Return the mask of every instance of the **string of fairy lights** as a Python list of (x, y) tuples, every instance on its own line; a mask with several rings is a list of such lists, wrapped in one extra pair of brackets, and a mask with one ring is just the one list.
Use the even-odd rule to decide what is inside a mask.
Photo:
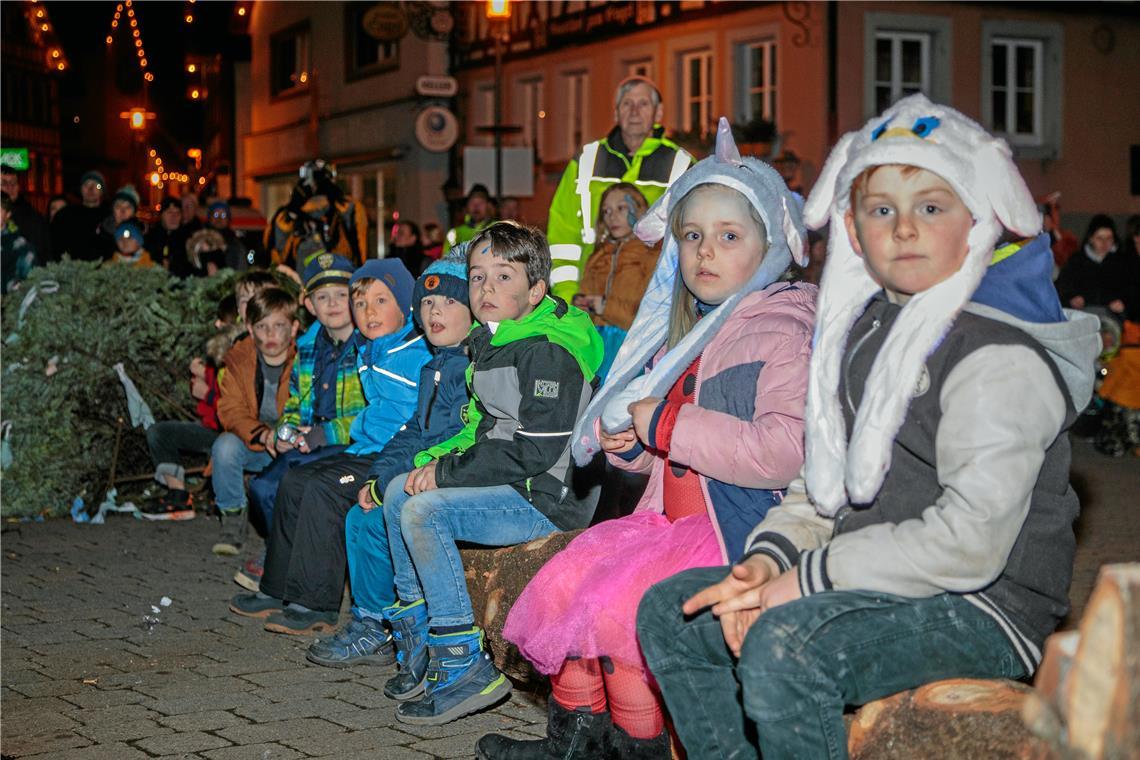
[(124, 0), (117, 3), (111, 24), (111, 32), (106, 36), (105, 41), (108, 46), (113, 45), (115, 32), (124, 21), (125, 14), (125, 23), (129, 25), (139, 67), (145, 81), (149, 83), (154, 81), (154, 74), (147, 70), (148, 62), (141, 32), (141, 27), (134, 6), (133, 0)]
[(35, 42), (45, 48), (47, 57), (47, 66), (59, 72), (67, 70), (69, 64), (60, 44), (46, 9), (38, 0), (31, 0), (29, 11), (27, 15)]

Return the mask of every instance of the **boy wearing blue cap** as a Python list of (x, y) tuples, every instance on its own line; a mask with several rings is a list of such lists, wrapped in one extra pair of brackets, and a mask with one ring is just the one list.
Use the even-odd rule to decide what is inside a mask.
[(115, 242), (116, 250), (111, 259), (112, 263), (128, 264), (137, 267), (152, 267), (154, 263), (150, 255), (143, 246), (144, 240), (144, 233), (141, 225), (137, 220), (132, 218), (120, 223), (117, 227), (115, 233)]
[[(266, 533), (271, 525), (277, 490), (286, 472), (294, 467), (342, 452), (349, 445), (351, 424), (366, 405), (356, 367), (356, 353), (362, 342), (353, 325), (348, 285), (353, 273), (352, 263), (340, 255), (324, 254), (312, 261), (303, 271), (304, 306), (317, 320), (297, 341), (297, 351), (290, 375), (290, 395), (276, 429), (274, 445), (269, 452), (276, 460), (251, 482), (249, 492), (254, 512), (262, 518)], [(255, 591), (261, 575), (260, 559), (240, 568), (234, 579), (244, 587)]]
[[(444, 259), (431, 264), (417, 282), (413, 295), (414, 315), (432, 348), (432, 359), (420, 372), (419, 399), (416, 411), (384, 449), (370, 469), (353, 508), (347, 514), (345, 524), (348, 569), (353, 598), (352, 619), (333, 636), (313, 643), (307, 652), (309, 661), (338, 668), (360, 663), (389, 664), (394, 658), (392, 638), (383, 621), (383, 610), (395, 603), (394, 573), (382, 507), (384, 491), (391, 480), (440, 452), (434, 450), (462, 430), (468, 398), (466, 375), (468, 360), (464, 342), (472, 326), (466, 270), (466, 244), (461, 244)], [(331, 605), (339, 605), (339, 597), (329, 600)]]
[(349, 284), (353, 318), (363, 340), (356, 357), (356, 370), (368, 405), (354, 418), (349, 433), (352, 444), (340, 454), (288, 470), (278, 490), (259, 592), (235, 596), (229, 609), (244, 616), (267, 617), (267, 631), (302, 634), (332, 629), (336, 623), (345, 570), (344, 520), (377, 455), (415, 410), (419, 373), (431, 356), (422, 336), (416, 333), (410, 314), (414, 280), (400, 261), (383, 259), (368, 261), (353, 274)]

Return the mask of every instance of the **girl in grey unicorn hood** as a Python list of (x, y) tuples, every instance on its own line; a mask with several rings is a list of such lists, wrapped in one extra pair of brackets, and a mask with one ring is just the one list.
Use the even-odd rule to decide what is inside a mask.
[[(771, 166), (739, 155), (722, 118), (715, 154), (687, 170), (637, 225), (637, 235), (650, 244), (664, 237), (662, 253), (635, 320), (606, 381), (588, 408), (575, 433), (575, 453), (580, 462), (602, 449), (616, 467), (651, 475), (648, 488), (632, 516), (600, 523), (581, 534), (537, 574), (512, 608), (503, 632), (553, 682), (549, 737), (532, 749), (560, 758), (570, 742), (584, 751), (571, 757), (601, 756), (589, 749), (615, 742), (621, 757), (669, 756), (659, 696), (650, 688), (635, 634), (635, 614), (642, 595), (652, 584), (686, 568), (722, 565), (740, 558), (747, 533), (781, 497), (803, 460), (803, 423), (816, 287), (777, 281), (793, 260), (803, 261), (805, 251), (799, 201)], [(515, 757), (517, 741), (489, 735), (478, 744), (481, 758)]]

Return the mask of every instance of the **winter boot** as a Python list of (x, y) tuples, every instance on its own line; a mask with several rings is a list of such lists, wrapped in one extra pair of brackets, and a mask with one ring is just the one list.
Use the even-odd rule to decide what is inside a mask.
[(476, 746), (476, 757), (480, 760), (548, 760), (554, 758), (561, 760), (594, 760), (613, 756), (611, 747), (613, 728), (610, 712), (591, 713), (584, 709), (568, 710), (551, 697), (549, 701), (547, 738), (539, 740), (517, 740), (496, 734), (489, 734), (480, 738)]
[(381, 611), (391, 627), (399, 672), (385, 683), (384, 692), (387, 697), (401, 701), (408, 700), (418, 696), (424, 692), (428, 663), (427, 638), (427, 614), (425, 601), (421, 599), (408, 605), (399, 602)]
[(377, 665), (389, 665), (395, 660), (392, 643), (393, 639), (381, 622), (372, 618), (359, 616), (354, 612), (353, 618), (332, 636), (315, 642), (310, 646), (306, 655), (308, 660), (317, 664), (334, 667), (346, 667), (358, 664)]
[(663, 729), (659, 735), (651, 739), (637, 739), (630, 736), (619, 726), (615, 725), (613, 735), (613, 757), (620, 758), (624, 760), (670, 760), (671, 756), (670, 738), (668, 729)]
[(440, 635), (428, 634), (429, 663), (427, 670), (425, 695), (419, 700), (404, 702), (396, 707), (396, 717), (400, 722), (416, 725), (441, 725), (494, 705), (508, 697), (512, 688), (510, 681), (494, 665), (490, 655), (485, 648), (483, 631), (475, 626), (465, 631)]

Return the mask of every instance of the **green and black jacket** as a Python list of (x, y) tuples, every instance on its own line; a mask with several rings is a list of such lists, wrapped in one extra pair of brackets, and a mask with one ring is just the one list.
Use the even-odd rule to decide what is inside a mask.
[(518, 320), (504, 321), (495, 326), (482, 325), (473, 330), (467, 341), (472, 362), (467, 371), (472, 398), (468, 405), (466, 424), (459, 434), (416, 457), (417, 466), (437, 458), (436, 482), (439, 488), (511, 485), (562, 531), (587, 526), (593, 511), (571, 485), (572, 467), (569, 445), (574, 424), (589, 402), (603, 352), (601, 340), (587, 314), (549, 295), (529, 314)]

